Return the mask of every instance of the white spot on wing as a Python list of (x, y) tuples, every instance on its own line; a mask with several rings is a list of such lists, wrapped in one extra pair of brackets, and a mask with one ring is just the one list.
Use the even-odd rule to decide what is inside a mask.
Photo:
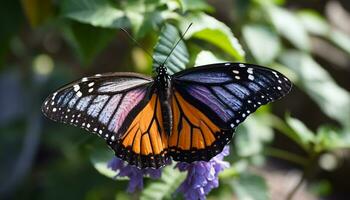
[(77, 83), (76, 85), (73, 86), (73, 90), (76, 92), (79, 91), (80, 87)]
[(79, 97), (83, 96), (81, 95), (83, 94), (79, 91), (75, 94)]
[(253, 68), (248, 68), (247, 71), (249, 74), (253, 74)]
[(248, 79), (253, 80), (254, 80), (254, 76), (253, 75), (249, 75), (248, 78)]

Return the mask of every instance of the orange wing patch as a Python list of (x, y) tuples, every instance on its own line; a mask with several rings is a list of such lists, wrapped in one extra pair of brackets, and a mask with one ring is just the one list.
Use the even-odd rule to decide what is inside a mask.
[(151, 99), (141, 111), (139, 112), (130, 125), (127, 131), (119, 141), (119, 152), (122, 152), (117, 156), (128, 160), (130, 164), (133, 164), (141, 168), (152, 167), (158, 168), (162, 166), (166, 163), (168, 158), (166, 154), (168, 145), (167, 137), (162, 127), (162, 123), (163, 123), (160, 105), (158, 96), (155, 94), (153, 94)]
[(201, 160), (208, 160), (220, 152), (227, 143), (231, 139), (233, 131), (228, 131), (222, 130), (203, 113), (193, 105), (186, 101), (179, 93), (175, 91), (172, 97), (173, 127), (169, 141), (170, 153), (174, 160), (187, 162), (191, 162)]

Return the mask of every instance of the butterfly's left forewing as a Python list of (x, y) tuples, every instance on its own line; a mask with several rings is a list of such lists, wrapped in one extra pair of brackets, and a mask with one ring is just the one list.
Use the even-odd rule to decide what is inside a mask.
[(45, 116), (55, 121), (74, 125), (96, 134), (105, 139), (107, 143), (115, 152), (117, 156), (139, 167), (158, 167), (165, 164), (166, 160), (165, 152), (167, 148), (167, 144), (162, 142), (167, 140), (161, 137), (163, 133), (160, 111), (157, 101), (154, 99), (158, 99), (155, 93), (153, 79), (134, 73), (111, 73), (109, 74), (97, 75), (81, 79), (63, 87), (48, 97), (44, 102), (42, 109)]
[[(190, 69), (173, 75), (172, 80), (172, 103), (174, 119), (173, 132), (169, 140), (169, 146), (172, 157), (176, 160), (190, 162), (200, 160), (208, 160), (220, 152), (231, 139), (233, 133), (238, 124), (244, 121), (248, 115), (252, 113), (260, 106), (276, 100), (287, 94), (291, 88), (291, 82), (283, 75), (273, 70), (258, 66), (239, 63), (225, 63), (209, 65)], [(202, 144), (197, 147), (196, 143)]]

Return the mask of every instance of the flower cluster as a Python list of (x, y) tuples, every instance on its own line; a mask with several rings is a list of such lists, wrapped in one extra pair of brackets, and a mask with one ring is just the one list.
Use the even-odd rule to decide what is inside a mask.
[(224, 169), (229, 167), (229, 163), (223, 160), (225, 155), (226, 157), (229, 153), (229, 148), (227, 145), (222, 152), (216, 156), (212, 158), (209, 162), (201, 161), (195, 162), (190, 164), (186, 163), (179, 163), (175, 166), (181, 171), (189, 171), (185, 180), (180, 186), (177, 191), (183, 193), (186, 200), (192, 200), (205, 199), (205, 197), (213, 188), (217, 188), (219, 186), (218, 177), (219, 172), (223, 171)]
[[(185, 163), (183, 162), (177, 163), (175, 167), (182, 171), (187, 171), (187, 177), (177, 190), (177, 192), (183, 193), (184, 197), (188, 200), (192, 200), (205, 199), (206, 195), (214, 188), (219, 186), (218, 176), (219, 172), (223, 171), (224, 169), (229, 167), (229, 163), (223, 160), (225, 156), (229, 155), (229, 148), (230, 147), (226, 146), (221, 153), (217, 155), (207, 162), (205, 161), (199, 161), (192, 163)], [(108, 167), (119, 173), (115, 176), (125, 177), (125, 176), (130, 178), (129, 185), (127, 191), (129, 192), (133, 192), (137, 189), (143, 189), (143, 176), (148, 175), (152, 178), (159, 178), (161, 175), (161, 169), (140, 169), (134, 166), (129, 165), (124, 162), (118, 158), (114, 158), (108, 163)]]
[(147, 175), (154, 179), (162, 177), (161, 176), (161, 170), (159, 169), (140, 169), (134, 166), (130, 165), (129, 165), (120, 159), (116, 157), (114, 157), (108, 164), (108, 168), (113, 169), (111, 170), (115, 171), (119, 173), (115, 176), (126, 177), (130, 179), (128, 187), (127, 192), (131, 193), (135, 191), (137, 189), (142, 189), (143, 187), (143, 178), (146, 174)]

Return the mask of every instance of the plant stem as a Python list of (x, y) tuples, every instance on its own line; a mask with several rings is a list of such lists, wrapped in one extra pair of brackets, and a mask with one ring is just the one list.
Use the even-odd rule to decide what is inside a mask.
[(305, 180), (311, 177), (315, 172), (317, 168), (317, 163), (316, 161), (318, 157), (318, 155), (317, 153), (313, 153), (308, 157), (310, 158), (304, 167), (303, 173), (299, 181), (296, 185), (289, 193), (287, 196), (286, 200), (292, 200), (295, 195), (300, 188), (303, 184)]
[(263, 153), (268, 156), (270, 156), (278, 158), (292, 162), (300, 165), (304, 167), (306, 167), (308, 164), (309, 163), (308, 160), (302, 157), (284, 150), (279, 149), (271, 147), (265, 147), (265, 149)]
[(306, 179), (306, 174), (307, 174), (305, 170), (304, 171), (300, 179), (296, 185), (288, 194), (286, 200), (292, 200), (294, 196), (297, 192), (299, 189), (303, 184)]

